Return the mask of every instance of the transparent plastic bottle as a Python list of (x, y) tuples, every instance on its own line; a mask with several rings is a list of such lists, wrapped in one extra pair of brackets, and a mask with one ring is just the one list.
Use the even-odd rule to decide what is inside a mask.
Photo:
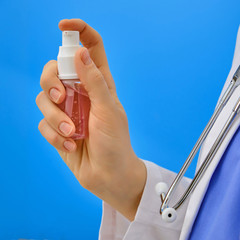
[(65, 87), (66, 91), (66, 96), (64, 102), (58, 105), (60, 109), (66, 113), (71, 119), (75, 125), (75, 134), (71, 137), (75, 140), (86, 138), (88, 135), (88, 125), (90, 105), (90, 101), (87, 93), (78, 77), (75, 69), (74, 58), (76, 51), (80, 48), (79, 41), (79, 32), (75, 31), (64, 31), (62, 37), (62, 45), (59, 49), (58, 60), (58, 76), (61, 81)]
[(65, 87), (66, 91), (66, 96), (65, 101), (60, 104), (59, 105), (60, 109), (66, 113), (71, 119), (73, 122), (75, 126), (75, 132), (73, 136), (71, 137), (75, 140), (80, 139), (87, 137), (88, 133), (88, 123), (89, 115), (90, 101), (88, 95), (86, 91), (83, 87), (80, 81), (72, 80), (63, 80), (62, 82)]

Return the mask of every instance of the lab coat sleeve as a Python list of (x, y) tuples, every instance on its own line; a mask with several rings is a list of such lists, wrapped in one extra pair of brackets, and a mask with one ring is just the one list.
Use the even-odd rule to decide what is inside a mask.
[[(176, 221), (172, 223), (167, 223), (163, 221), (159, 213), (161, 202), (160, 197), (155, 194), (155, 185), (159, 182), (165, 182), (169, 187), (175, 177), (176, 173), (163, 168), (151, 162), (144, 160), (142, 160), (145, 164), (147, 171), (147, 178), (146, 183), (141, 200), (136, 213), (135, 219), (131, 222), (108, 204), (103, 201), (103, 209), (102, 220), (99, 235), (99, 240), (147, 240), (145, 239), (154, 240), (163, 240), (161, 239), (175, 240), (179, 239), (180, 234), (187, 207), (187, 200), (177, 211), (178, 216)], [(183, 178), (172, 198), (169, 204), (171, 206), (176, 202), (186, 189), (190, 182), (189, 178)]]

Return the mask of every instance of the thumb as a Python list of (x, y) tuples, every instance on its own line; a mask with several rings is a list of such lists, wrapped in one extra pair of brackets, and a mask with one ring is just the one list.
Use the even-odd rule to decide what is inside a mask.
[(96, 66), (92, 60), (88, 51), (86, 48), (82, 47), (76, 52), (75, 57), (75, 65), (76, 71), (81, 82), (83, 83), (84, 87), (88, 94), (90, 99), (91, 103), (96, 104), (104, 105), (106, 106), (113, 103), (113, 100), (110, 93), (106, 82), (102, 74)]

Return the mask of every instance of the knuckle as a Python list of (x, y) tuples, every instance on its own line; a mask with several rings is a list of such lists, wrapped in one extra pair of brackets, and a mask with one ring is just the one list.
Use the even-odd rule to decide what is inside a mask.
[(52, 132), (50, 133), (47, 127), (47, 123), (45, 119), (45, 118), (41, 120), (38, 125), (38, 128), (43, 137), (52, 145), (54, 146), (59, 145), (60, 137), (58, 134), (58, 133), (50, 131)]
[(36, 104), (37, 104), (38, 107), (39, 105), (39, 101), (40, 103), (42, 96), (43, 98), (44, 93), (42, 90), (37, 96), (35, 100)]
[(60, 138), (59, 140), (59, 135), (57, 133), (53, 133), (51, 134), (47, 137), (47, 141), (52, 145), (58, 145)]
[(40, 80), (40, 86), (43, 88), (45, 84), (46, 79), (43, 73), (42, 74)]
[(47, 80), (46, 75), (46, 73), (47, 72), (43, 71), (40, 78), (40, 85), (42, 88), (43, 89)]
[(98, 69), (94, 69), (93, 74), (93, 78), (94, 82), (99, 83), (103, 81), (103, 77), (101, 73)]
[(99, 42), (103, 42), (102, 36), (97, 32), (96, 33), (96, 37)]
[[(56, 76), (57, 66), (57, 61), (55, 60), (51, 60), (44, 66), (40, 79), (40, 85), (43, 89), (45, 85), (49, 78), (54, 77)], [(50, 66), (54, 66), (55, 65), (55, 71), (53, 71), (54, 68), (50, 69), (49, 68)]]
[[(47, 118), (49, 122), (53, 124), (54, 125), (58, 124), (59, 120), (57, 119), (59, 119), (58, 115), (55, 111), (51, 111), (51, 112)], [(56, 128), (58, 128), (57, 125)]]
[(47, 63), (52, 64), (56, 64), (58, 62), (55, 60), (51, 60)]
[(38, 127), (38, 129), (41, 133), (44, 125), (44, 119), (43, 119), (39, 122)]
[(45, 69), (51, 65), (56, 64), (57, 64), (57, 61), (55, 60), (51, 60), (49, 61), (45, 64), (43, 69)]

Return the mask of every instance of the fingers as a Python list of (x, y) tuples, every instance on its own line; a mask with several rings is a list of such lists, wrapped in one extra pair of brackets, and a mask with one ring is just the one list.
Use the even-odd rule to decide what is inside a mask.
[(72, 136), (75, 131), (75, 127), (71, 119), (63, 112), (58, 108), (58, 106), (53, 103), (44, 92), (40, 92), (36, 99), (36, 103), (40, 110), (43, 114), (46, 120), (51, 127), (62, 136), (68, 137)]
[(62, 136), (51, 127), (46, 120), (47, 119), (42, 119), (44, 120), (41, 120), (38, 127), (40, 132), (47, 141), (56, 148), (62, 151), (68, 152), (72, 152), (76, 150), (76, 144), (73, 139), (69, 138), (66, 138)]
[(65, 19), (61, 21), (60, 20), (59, 27), (61, 31), (69, 30), (72, 30), (79, 31), (80, 35), (80, 40), (84, 47), (86, 47), (89, 51), (91, 57), (97, 67), (101, 71), (104, 76), (109, 89), (116, 90), (115, 84), (109, 69), (108, 63), (102, 39), (99, 33), (82, 20), (80, 19), (75, 19), (67, 20), (69, 19)]
[[(100, 67), (104, 65), (107, 66), (108, 64), (106, 56), (102, 39), (99, 33), (82, 20), (80, 19), (75, 19), (67, 20), (69, 19), (65, 19), (59, 22), (59, 27), (61, 31), (71, 30), (75, 31), (79, 31), (80, 35), (80, 40), (84, 47), (88, 48), (91, 53), (92, 53), (91, 56), (95, 63), (97, 67)], [(94, 49), (94, 51), (90, 51)]]
[(75, 65), (77, 73), (87, 91), (92, 104), (99, 104), (103, 106), (109, 107), (113, 105), (113, 100), (111, 96), (103, 75), (102, 74), (96, 66), (92, 60), (87, 49), (85, 48), (81, 48), (76, 52), (75, 59)]
[(41, 86), (44, 91), (52, 101), (56, 103), (60, 103), (64, 100), (65, 96), (65, 89), (63, 85), (60, 80), (59, 80), (57, 75), (58, 73), (57, 66), (57, 62), (53, 60), (46, 64), (44, 68), (41, 76), (40, 83)]

